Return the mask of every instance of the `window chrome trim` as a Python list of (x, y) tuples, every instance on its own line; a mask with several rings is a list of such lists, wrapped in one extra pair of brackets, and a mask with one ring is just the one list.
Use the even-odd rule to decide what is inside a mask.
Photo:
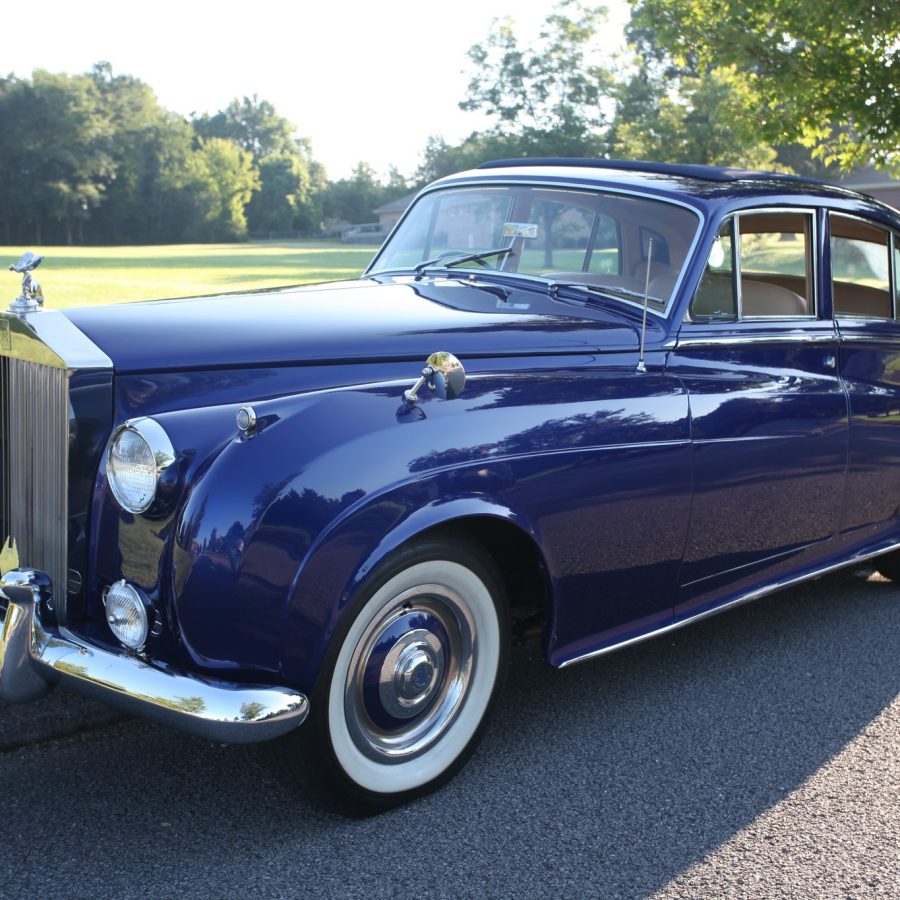
[[(839, 337), (834, 331), (817, 333), (740, 335), (732, 335), (720, 337), (706, 336), (679, 338), (675, 349), (690, 348), (694, 349), (707, 348), (718, 348), (724, 346), (739, 346), (755, 344), (784, 343), (826, 343), (836, 341)], [(701, 327), (714, 324), (733, 325), (733, 321), (720, 323), (701, 323)], [(783, 322), (787, 319), (777, 319), (777, 321)]]
[[(426, 187), (416, 196), (388, 235), (371, 262), (360, 276), (402, 274), (410, 272), (412, 267), (374, 269), (375, 264), (392, 237), (405, 220), (414, 206), (425, 196), (435, 192), (477, 187), (507, 187), (511, 186), (560, 189), (577, 192), (606, 193), (652, 200), (677, 206), (689, 211), (697, 217), (698, 223), (677, 278), (664, 309), (656, 310), (649, 306), (647, 311), (661, 319), (667, 319), (674, 308), (707, 222), (707, 217), (703, 209), (683, 200), (625, 187), (602, 184), (576, 184), (566, 181), (552, 180), (516, 179), (508, 178), (490, 178), (446, 183), (442, 181)], [(545, 278), (501, 270), (496, 271), (511, 277), (533, 279), (544, 287), (553, 282)], [(609, 295), (617, 303), (624, 303), (643, 312), (643, 301)], [(484, 269), (467, 269), (463, 267), (454, 267), (456, 271), (484, 273)]]

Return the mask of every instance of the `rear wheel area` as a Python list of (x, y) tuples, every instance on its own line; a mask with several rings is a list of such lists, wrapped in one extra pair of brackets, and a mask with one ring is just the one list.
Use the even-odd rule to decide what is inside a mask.
[[(434, 790), (453, 776), (473, 753), (502, 688), (508, 663), (509, 619), (502, 584), (489, 557), (476, 545), (463, 540), (428, 539), (404, 548), (363, 586), (333, 640), (312, 699), (310, 720), (301, 732), (309, 728), (313, 755), (324, 769), (329, 785), (356, 812), (378, 812)], [(309, 760), (297, 758), (294, 765), (308, 764)]]
[(879, 573), (892, 581), (900, 583), (900, 551), (894, 551), (876, 558), (873, 562), (874, 566)]

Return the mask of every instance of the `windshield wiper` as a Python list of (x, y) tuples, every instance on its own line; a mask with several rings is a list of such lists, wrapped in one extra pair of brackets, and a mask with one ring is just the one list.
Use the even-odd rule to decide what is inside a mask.
[(481, 262), (483, 259), (494, 256), (506, 256), (512, 252), (512, 247), (510, 246), (468, 254), (464, 254), (448, 259), (454, 252), (452, 251), (444, 253), (435, 258), (421, 262), (415, 266), (415, 270), (416, 274), (421, 275), (425, 269), (443, 262), (443, 267), (447, 268), (469, 262)]
[[(593, 285), (582, 282), (568, 281), (551, 281), (548, 287), (548, 291), (553, 294), (561, 288), (576, 289), (595, 294), (618, 297), (643, 303), (644, 293), (617, 286), (607, 286)], [(651, 300), (658, 302), (657, 298), (651, 297)]]

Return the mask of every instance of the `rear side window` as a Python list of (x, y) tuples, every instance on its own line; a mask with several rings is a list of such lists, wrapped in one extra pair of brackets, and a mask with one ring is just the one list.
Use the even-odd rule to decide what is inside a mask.
[(894, 232), (892, 236), (893, 240), (894, 253), (893, 256), (894, 262), (893, 267), (894, 289), (895, 315), (900, 311), (900, 234)]
[(621, 268), (620, 254), (621, 254), (619, 229), (616, 220), (602, 213), (598, 213), (594, 230), (594, 234), (587, 271), (593, 273), (618, 274)]
[(704, 275), (691, 308), (693, 318), (706, 320), (743, 318), (806, 317), (815, 315), (815, 296), (813, 270), (814, 220), (811, 212), (762, 211), (737, 214), (723, 225), (713, 245)]
[(890, 246), (889, 233), (885, 230), (861, 220), (832, 213), (830, 217), (832, 290), (835, 314), (839, 316), (873, 318), (892, 318), (894, 314), (890, 283)]

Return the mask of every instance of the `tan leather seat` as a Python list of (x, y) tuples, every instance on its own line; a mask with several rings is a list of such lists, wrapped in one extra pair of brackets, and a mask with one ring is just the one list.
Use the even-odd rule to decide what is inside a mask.
[(743, 278), (741, 282), (741, 305), (743, 317), (762, 317), (777, 316), (794, 317), (807, 315), (807, 306), (805, 300), (794, 292), (781, 286), (751, 279)]

